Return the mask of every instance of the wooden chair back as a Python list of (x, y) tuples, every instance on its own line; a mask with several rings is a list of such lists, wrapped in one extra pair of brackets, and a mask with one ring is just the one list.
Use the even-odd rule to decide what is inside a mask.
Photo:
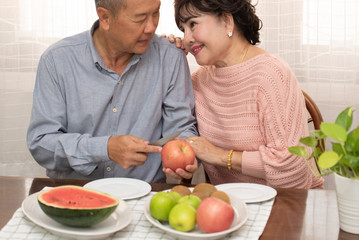
[[(320, 111), (318, 107), (314, 101), (306, 92), (302, 90), (305, 100), (306, 108), (309, 114), (308, 121), (308, 123), (313, 123), (315, 131), (316, 130), (320, 130), (320, 125), (323, 121), (323, 118)], [(325, 148), (324, 141), (319, 141), (317, 147), (318, 147), (322, 150), (320, 151), (324, 151)], [(318, 167), (317, 161), (315, 161), (318, 170), (320, 173), (319, 165)]]
[(314, 101), (306, 92), (302, 90), (302, 92), (305, 98), (305, 102), (307, 110), (310, 116), (308, 119), (308, 123), (310, 123), (312, 122), (314, 126), (314, 129), (319, 130), (321, 122), (323, 122), (323, 118), (320, 111), (318, 107)]

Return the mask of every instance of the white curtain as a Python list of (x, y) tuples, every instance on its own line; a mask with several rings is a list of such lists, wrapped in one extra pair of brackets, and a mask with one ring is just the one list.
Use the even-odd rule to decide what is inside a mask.
[[(257, 12), (264, 25), (261, 31), (261, 47), (281, 57), (288, 63), (295, 73), (301, 86), (317, 103), (326, 121), (333, 121), (338, 113), (347, 106), (353, 106), (356, 111), (354, 115), (355, 125), (359, 125), (359, 0), (253, 0), (257, 7)], [(31, 110), (32, 94), (38, 61), (41, 54), (50, 44), (59, 39), (89, 29), (96, 18), (94, 0), (0, 0), (0, 175), (44, 176), (44, 172), (31, 157), (26, 146), (25, 138)], [(176, 27), (173, 16), (173, 0), (162, 0), (160, 23), (157, 30), (158, 34), (166, 34), (173, 33), (181, 37), (181, 33)], [(188, 59), (192, 70), (198, 68), (193, 58), (189, 54)]]
[(302, 87), (317, 103), (323, 115), (325, 121), (334, 121), (338, 113), (347, 106), (353, 106), (356, 110), (353, 125), (359, 125), (359, 5), (359, 1), (355, 0), (281, 0), (277, 1), (271, 0), (259, 0), (258, 7), (258, 13), (263, 21), (264, 26), (261, 32), (262, 47), (284, 58), (295, 73)]

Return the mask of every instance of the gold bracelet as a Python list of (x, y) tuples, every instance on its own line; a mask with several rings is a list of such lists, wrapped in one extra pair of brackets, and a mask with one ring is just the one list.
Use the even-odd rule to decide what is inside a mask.
[(234, 149), (231, 149), (228, 154), (227, 165), (228, 170), (231, 170), (232, 168), (231, 162), (232, 160), (232, 156)]

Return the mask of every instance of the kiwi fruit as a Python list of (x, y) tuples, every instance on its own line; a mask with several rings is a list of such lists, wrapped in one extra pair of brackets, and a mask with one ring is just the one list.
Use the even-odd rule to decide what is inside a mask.
[(209, 196), (206, 195), (202, 192), (197, 192), (193, 193), (192, 191), (191, 195), (194, 195), (198, 197), (202, 200), (203, 200)]
[(206, 197), (209, 197), (213, 192), (217, 191), (216, 187), (214, 185), (207, 183), (201, 183), (197, 185), (193, 188), (192, 194), (200, 192), (202, 192), (200, 193)]
[(221, 191), (216, 191), (214, 192), (209, 196), (214, 197), (220, 199), (228, 203), (229, 204), (231, 204), (231, 202), (230, 198), (225, 192)]
[(190, 195), (191, 194), (191, 190), (187, 187), (182, 185), (178, 185), (174, 187), (170, 190), (176, 192), (177, 192), (182, 196)]

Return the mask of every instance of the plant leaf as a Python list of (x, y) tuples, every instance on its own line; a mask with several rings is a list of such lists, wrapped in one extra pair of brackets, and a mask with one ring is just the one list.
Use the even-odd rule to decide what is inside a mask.
[(359, 163), (359, 157), (357, 157), (350, 155), (346, 155), (345, 157), (347, 161), (347, 162), (349, 165), (349, 167), (354, 167), (358, 165)]
[(337, 124), (341, 126), (347, 131), (349, 130), (352, 124), (353, 116), (353, 114), (352, 107), (348, 107), (339, 114), (335, 122)]
[(315, 156), (319, 156), (321, 153), (322, 155), (322, 151), (319, 147), (315, 147), (313, 151), (313, 152)]
[(347, 138), (347, 134), (345, 129), (341, 126), (337, 124), (333, 123), (326, 123), (322, 122), (320, 126), (321, 131), (326, 135), (340, 142), (345, 142)]
[(352, 131), (353, 133), (353, 137), (357, 139), (359, 139), (359, 126)]
[[(357, 151), (359, 154), (359, 138), (356, 138), (355, 136), (356, 132), (356, 128), (355, 130), (351, 131), (348, 135), (346, 143), (345, 142), (345, 147), (348, 152), (355, 154)], [(357, 129), (359, 129), (358, 127)]]
[(308, 154), (307, 149), (305, 147), (301, 146), (294, 146), (292, 147), (288, 147), (288, 150), (291, 154), (305, 158)]
[(316, 162), (318, 158), (322, 152), (320, 148), (319, 147), (315, 147), (315, 149), (314, 147), (312, 153), (308, 159), (314, 158)]
[(328, 169), (332, 167), (337, 164), (340, 158), (338, 154), (337, 153), (332, 151), (327, 151), (329, 152), (325, 152), (322, 154), (320, 156), (317, 163), (318, 163), (318, 165), (321, 170)]
[(310, 136), (306, 137), (302, 138), (301, 137), (300, 142), (307, 146), (312, 147), (316, 147), (317, 145), (317, 141), (314, 137)]
[(353, 167), (355, 170), (355, 171), (359, 173), (359, 156), (354, 157), (357, 159), (353, 160)]
[(324, 139), (326, 136), (319, 130), (312, 130), (311, 132), (315, 138), (320, 139)]
[(350, 162), (351, 161), (347, 161), (349, 160), (345, 157), (342, 157), (340, 160), (341, 163), (350, 168), (352, 166)]
[(339, 155), (344, 155), (344, 152), (341, 144), (339, 143), (332, 142), (332, 150), (338, 154)]

